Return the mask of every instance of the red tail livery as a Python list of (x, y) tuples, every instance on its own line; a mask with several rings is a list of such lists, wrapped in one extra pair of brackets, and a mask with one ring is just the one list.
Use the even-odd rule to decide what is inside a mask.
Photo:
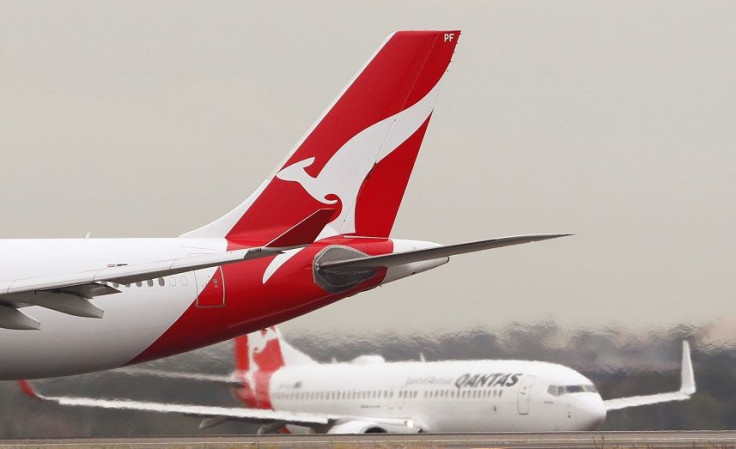
[(268, 376), (287, 360), (271, 326), (374, 287), (442, 265), (457, 254), (553, 238), (561, 235), (518, 236), (445, 246), (423, 241), (399, 240), (388, 238), (438, 97), (439, 86), (461, 35), (460, 31), (400, 31), (391, 35), (277, 168), (248, 199), (220, 219), (178, 238), (154, 239), (0, 240), (0, 375), (0, 380), (57, 376), (112, 368), (175, 354), (267, 328), (261, 342), (248, 353), (242, 339), (238, 345), (238, 371), (259, 373), (249, 383), (250, 405), (269, 408)]

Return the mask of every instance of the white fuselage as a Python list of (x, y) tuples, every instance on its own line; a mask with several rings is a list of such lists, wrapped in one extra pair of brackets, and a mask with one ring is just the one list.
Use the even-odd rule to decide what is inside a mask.
[[(104, 311), (102, 318), (79, 317), (29, 303), (13, 305), (42, 324), (39, 330), (17, 330), (0, 328), (0, 380), (44, 378), (111, 369), (178, 353), (215, 343), (283, 321), (323, 306), (354, 292), (343, 291), (333, 295), (315, 284), (311, 269), (313, 257), (329, 243), (318, 243), (289, 253), (292, 257), (290, 263), (280, 267), (272, 277), (266, 278), (263, 274), (277, 258), (271, 257), (237, 263), (221, 268), (208, 268), (126, 284), (106, 283), (120, 292), (93, 298), (90, 302)], [(229, 243), (225, 238), (154, 238), (148, 239), (54, 239), (0, 240), (0, 284), (6, 285), (30, 279), (44, 279), (76, 273), (92, 272), (116, 265), (128, 266), (227, 252)], [(436, 267), (447, 262), (447, 258), (394, 266), (383, 275), (356, 288), (366, 289)], [(386, 251), (437, 246), (428, 242), (380, 240)], [(216, 295), (204, 293), (213, 283), (218, 287)], [(5, 303), (0, 291), (0, 306)], [(359, 244), (363, 244), (362, 239), (352, 239)]]
[[(128, 363), (153, 343), (187, 310), (214, 272), (214, 268), (170, 276), (152, 281), (119, 286), (121, 293), (96, 298), (92, 301), (105, 311), (102, 319), (77, 317), (36, 306), (24, 307), (23, 311), (42, 322), (41, 330), (25, 331), (0, 329), (0, 379), (12, 379), (20, 377), (48, 377), (114, 368)], [(225, 239), (197, 239), (171, 238), (167, 239), (78, 239), (0, 240), (0, 281), (35, 278), (101, 269), (110, 264), (122, 263), (130, 264), (183, 257), (192, 254), (223, 252), (227, 248)]]
[[(331, 414), (367, 420), (393, 418), (401, 420), (408, 426), (415, 425), (429, 432), (550, 431), (591, 430), (601, 424), (606, 416), (604, 404), (591, 381), (572, 369), (551, 363), (531, 361), (462, 361), (385, 363), (378, 359), (359, 359), (351, 363), (286, 367), (275, 371), (270, 382), (270, 398), (274, 410)], [(575, 392), (557, 394), (557, 387), (568, 387)]]

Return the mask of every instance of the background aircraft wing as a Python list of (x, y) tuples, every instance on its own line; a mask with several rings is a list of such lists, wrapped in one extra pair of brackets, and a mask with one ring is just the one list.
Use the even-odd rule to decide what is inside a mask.
[(121, 291), (109, 284), (129, 284), (191, 271), (215, 267), (279, 254), (286, 250), (306, 246), (314, 242), (318, 235), (334, 214), (334, 209), (320, 209), (280, 235), (265, 246), (256, 247), (213, 254), (197, 255), (149, 262), (128, 264), (123, 261), (112, 261), (99, 269), (38, 278), (18, 279), (0, 283), (0, 328), (25, 330), (40, 328), (40, 323), (17, 309), (29, 306), (40, 306), (75, 316), (91, 318), (102, 318), (104, 311), (88, 300), (95, 297), (117, 293)]
[(417, 433), (423, 428), (420, 422), (411, 419), (377, 418), (367, 418), (314, 413), (279, 411), (236, 407), (232, 408), (228, 407), (167, 403), (61, 396), (47, 396), (39, 393), (26, 381), (19, 381), (23, 393), (35, 399), (59, 403), (59, 405), (98, 408), (114, 410), (129, 410), (179, 414), (202, 418), (200, 429), (212, 427), (227, 421), (238, 421), (261, 424), (260, 433), (274, 432), (286, 425), (294, 425), (312, 428), (319, 432), (324, 432), (328, 430), (332, 433), (362, 433), (366, 430), (377, 426), (388, 431), (403, 433)]
[(667, 402), (676, 401), (688, 400), (696, 390), (694, 375), (691, 359), (689, 343), (683, 340), (681, 376), (681, 386), (678, 391), (658, 394), (617, 398), (604, 401), (607, 411)]
[(307, 427), (326, 426), (338, 419), (338, 417), (322, 414), (278, 411), (237, 407), (228, 407), (148, 402), (129, 400), (120, 400), (62, 396), (47, 396), (39, 393), (26, 381), (19, 381), (24, 393), (36, 399), (53, 402), (66, 406), (74, 406), (98, 408), (117, 410), (132, 410), (162, 413), (172, 413), (204, 418), (223, 418), (220, 422), (227, 420), (236, 420), (255, 423), (274, 423), (302, 425)]

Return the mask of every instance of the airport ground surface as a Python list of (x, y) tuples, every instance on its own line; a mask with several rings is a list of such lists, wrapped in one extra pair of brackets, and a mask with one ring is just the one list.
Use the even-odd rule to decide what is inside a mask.
[(713, 449), (736, 448), (736, 431), (678, 431), (674, 432), (581, 432), (508, 434), (431, 434), (409, 435), (275, 435), (137, 438), (79, 439), (65, 439), (0, 441), (0, 448), (24, 449), (29, 448), (47, 449), (76, 447), (85, 449), (151, 448), (155, 447), (201, 449), (272, 448), (375, 448), (516, 448), (536, 449), (581, 448), (635, 448), (639, 449), (670, 448), (708, 448)]

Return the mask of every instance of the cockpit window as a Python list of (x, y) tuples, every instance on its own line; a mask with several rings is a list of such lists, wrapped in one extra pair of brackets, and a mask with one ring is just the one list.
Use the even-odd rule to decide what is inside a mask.
[(585, 385), (570, 385), (562, 386), (550, 385), (548, 388), (548, 393), (553, 396), (560, 396), (565, 394), (586, 392), (597, 393), (597, 390), (595, 386), (591, 384)]

